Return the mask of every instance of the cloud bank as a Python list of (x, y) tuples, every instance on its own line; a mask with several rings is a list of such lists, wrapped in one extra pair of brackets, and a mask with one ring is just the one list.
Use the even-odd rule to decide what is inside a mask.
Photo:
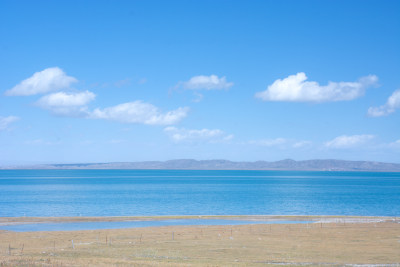
[(279, 79), (275, 81), (264, 91), (256, 93), (255, 97), (263, 100), (264, 101), (278, 101), (301, 102), (319, 102), (342, 101), (352, 100), (363, 95), (365, 91), (365, 89), (376, 84), (378, 80), (378, 76), (371, 75), (360, 78), (357, 82), (329, 82), (327, 85), (323, 86), (314, 81), (307, 81), (307, 77), (305, 73), (301, 72), (295, 75), (291, 75), (283, 79)]
[(233, 86), (233, 82), (227, 82), (226, 78), (225, 76), (220, 78), (216, 75), (212, 75), (208, 76), (200, 75), (201, 76), (196, 76), (192, 77), (189, 81), (183, 82), (179, 82), (176, 87), (178, 88), (181, 87), (185, 89), (196, 90), (211, 90), (228, 89)]
[(26, 96), (46, 93), (51, 91), (55, 91), (67, 88), (69, 88), (71, 84), (77, 82), (78, 80), (71, 76), (67, 76), (63, 70), (57, 67), (49, 68), (42, 71), (34, 73), (31, 77), (24, 80), (17, 85), (11, 89), (5, 92), (5, 95), (10, 96)]
[(400, 89), (394, 91), (385, 104), (379, 107), (370, 107), (368, 110), (368, 115), (374, 117), (386, 116), (394, 112), (395, 112), (395, 110), (400, 108)]
[[(31, 77), (23, 81), (10, 90), (6, 91), (6, 95), (11, 96), (24, 96), (47, 93), (54, 91), (60, 91), (42, 96), (36, 103), (37, 106), (50, 111), (53, 114), (58, 116), (77, 117), (92, 119), (100, 119), (111, 120), (126, 123), (141, 123), (151, 125), (169, 125), (177, 123), (187, 115), (189, 108), (185, 107), (163, 113), (154, 105), (140, 101), (129, 102), (102, 109), (97, 107), (94, 111), (89, 110), (88, 104), (95, 99), (96, 95), (88, 90), (71, 92), (70, 84), (79, 81), (73, 77), (67, 76), (59, 67), (53, 67), (36, 73)], [(0, 126), (5, 128), (9, 123), (10, 118), (2, 119)], [(120, 82), (124, 84), (130, 80), (125, 80)]]
[(124, 123), (141, 123), (151, 125), (169, 125), (174, 124), (186, 117), (189, 110), (190, 109), (186, 107), (163, 113), (155, 106), (151, 104), (140, 101), (131, 102), (120, 104), (115, 106), (102, 109), (96, 108), (89, 116), (89, 118), (98, 119), (103, 119), (116, 121)]

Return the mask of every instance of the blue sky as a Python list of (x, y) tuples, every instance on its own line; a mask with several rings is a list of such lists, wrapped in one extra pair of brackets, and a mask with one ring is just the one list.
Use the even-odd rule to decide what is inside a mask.
[(240, 161), (295, 159), (337, 159), (400, 162), (400, 1), (224, 1), (0, 1), (0, 164), (56, 163), (163, 160), (184, 158), (203, 159), (226, 159)]

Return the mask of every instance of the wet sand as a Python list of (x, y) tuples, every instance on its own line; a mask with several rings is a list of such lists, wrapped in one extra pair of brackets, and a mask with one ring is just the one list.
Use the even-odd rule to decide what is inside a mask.
[[(204, 219), (281, 220), (311, 221), (315, 223), (303, 224), (267, 224), (226, 226), (175, 226), (104, 230), (37, 232), (22, 232), (0, 231), (0, 266), (266, 266), (280, 266), (284, 265), (299, 266), (323, 265), (328, 266), (358, 265), (375, 266), (397, 266), (400, 262), (400, 223), (396, 218), (382, 217), (346, 217), (324, 216), (200, 216)], [(200, 218), (197, 216), (162, 216), (158, 217), (107, 217), (85, 218), (81, 217), (57, 218), (0, 218), (0, 224), (12, 224), (36, 222), (66, 222), (144, 220), (154, 220)]]

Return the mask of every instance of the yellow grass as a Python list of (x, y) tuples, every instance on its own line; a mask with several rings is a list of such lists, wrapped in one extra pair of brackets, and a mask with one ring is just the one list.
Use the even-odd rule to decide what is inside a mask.
[(279, 266), (285, 264), (309, 266), (322, 264), (328, 266), (350, 264), (400, 264), (400, 223), (387, 221), (378, 223), (332, 223), (292, 224), (288, 225), (276, 224), (229, 226), (177, 226), (106, 230), (43, 232), (14, 232), (0, 231), (0, 266), (266, 266)]

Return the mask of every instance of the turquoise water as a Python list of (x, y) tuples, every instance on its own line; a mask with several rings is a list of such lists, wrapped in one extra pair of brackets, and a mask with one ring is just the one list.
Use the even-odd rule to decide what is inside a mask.
[(146, 170), (0, 170), (0, 216), (122, 216), (145, 215), (245, 215), (249, 214), (286, 215), (351, 215), (374, 216), (400, 216), (400, 173), (344, 172), (259, 171), (242, 171)]

